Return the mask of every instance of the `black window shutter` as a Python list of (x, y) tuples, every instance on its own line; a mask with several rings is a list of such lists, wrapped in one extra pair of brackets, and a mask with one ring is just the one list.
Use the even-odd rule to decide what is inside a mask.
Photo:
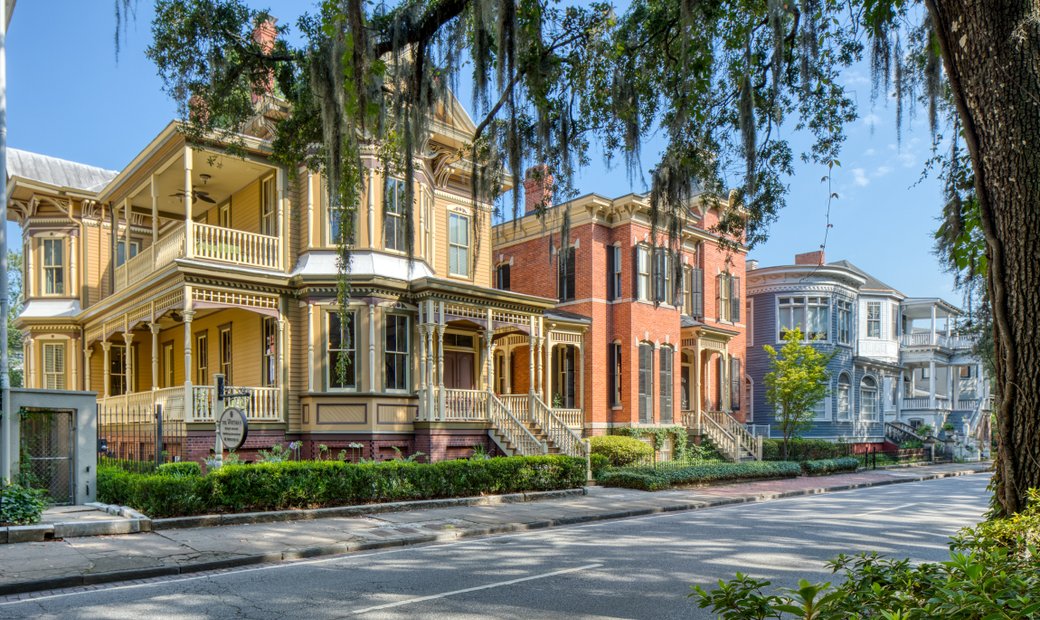
[(692, 306), (689, 311), (690, 315), (696, 318), (703, 318), (704, 311), (703, 286), (703, 270), (699, 268), (695, 268), (691, 270), (691, 282), (690, 282), (692, 302)]
[(672, 265), (673, 281), (672, 292), (673, 304), (681, 310), (684, 304), (683, 294), (683, 287), (684, 271), (682, 262), (677, 255), (673, 257)]
[(567, 255), (566, 274), (567, 299), (571, 300), (575, 299), (576, 295), (575, 262), (576, 264), (576, 248), (572, 247), (568, 249)]
[(609, 361), (608, 374), (608, 403), (612, 405), (616, 404), (615, 400), (616, 386), (616, 382), (615, 371), (617, 362), (616, 357), (616, 345), (613, 343), (608, 343), (608, 357)]
[(607, 246), (607, 296), (608, 301), (616, 299), (616, 292), (614, 291), (615, 273), (615, 246)]
[(741, 407), (741, 360), (738, 358), (731, 358), (731, 410), (738, 411)]
[(716, 276), (716, 300), (717, 320), (725, 320), (729, 317), (723, 316), (721, 303), (722, 297), (722, 291), (724, 286), (728, 286), (728, 283), (725, 278), (725, 274), (720, 274)]
[(730, 294), (731, 322), (739, 322), (741, 319), (741, 302), (740, 277), (730, 276), (730, 281), (731, 287)]

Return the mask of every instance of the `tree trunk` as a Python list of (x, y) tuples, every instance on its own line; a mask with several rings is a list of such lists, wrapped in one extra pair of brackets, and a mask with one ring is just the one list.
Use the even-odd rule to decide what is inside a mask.
[(964, 137), (972, 158), (989, 263), (988, 284), (994, 319), (996, 408), (998, 445), (995, 473), (995, 507), (1004, 514), (1019, 512), (1025, 507), (1028, 488), (1040, 488), (1040, 124), (1040, 0), (1011, 2), (990, 0), (926, 0), (936, 28), (946, 71), (964, 129)]

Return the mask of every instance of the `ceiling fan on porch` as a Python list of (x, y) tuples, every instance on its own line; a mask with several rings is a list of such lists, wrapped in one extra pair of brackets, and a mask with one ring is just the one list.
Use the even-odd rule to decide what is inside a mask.
[[(201, 190), (198, 186), (192, 185), (192, 202), (193, 204), (199, 200), (201, 200), (206, 203), (215, 204), (215, 200), (209, 196), (208, 192)], [(185, 197), (186, 193), (183, 189), (179, 189), (169, 196), (181, 199)], [(207, 184), (209, 179), (211, 178), (209, 174), (202, 174), (201, 176), (203, 183), (203, 187)]]

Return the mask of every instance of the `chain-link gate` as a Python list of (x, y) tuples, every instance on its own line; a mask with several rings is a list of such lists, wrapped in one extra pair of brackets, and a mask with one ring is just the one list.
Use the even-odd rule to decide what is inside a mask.
[(47, 490), (51, 502), (58, 504), (74, 504), (74, 464), (75, 450), (74, 427), (74, 412), (55, 410), (22, 410), (20, 426), (20, 474), (23, 481), (33, 487)]

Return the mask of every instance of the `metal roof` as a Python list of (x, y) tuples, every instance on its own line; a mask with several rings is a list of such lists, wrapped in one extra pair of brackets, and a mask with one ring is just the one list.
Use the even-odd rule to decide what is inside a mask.
[(68, 188), (91, 192), (98, 192), (116, 176), (118, 172), (54, 157), (13, 148), (7, 150), (7, 171), (9, 177), (20, 177), (44, 183), (61, 188)]
[(904, 297), (905, 295), (893, 287), (875, 278), (868, 273), (846, 260), (839, 260), (828, 264), (843, 267), (852, 271), (865, 278), (866, 281), (861, 289), (891, 292)]

